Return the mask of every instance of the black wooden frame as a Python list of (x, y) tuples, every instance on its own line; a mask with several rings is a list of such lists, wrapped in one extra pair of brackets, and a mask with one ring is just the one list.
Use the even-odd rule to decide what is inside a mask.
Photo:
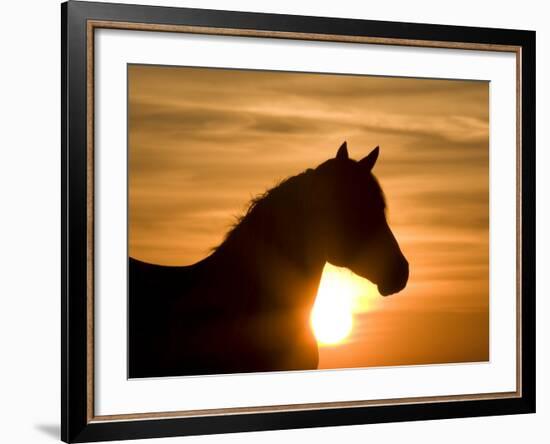
[[(61, 439), (67, 442), (78, 442), (266, 430), (479, 416), (530, 413), (535, 411), (535, 31), (525, 31), (373, 21), (160, 7), (70, 1), (61, 5), (62, 101), (62, 163), (61, 168), (62, 214), (62, 314), (62, 386)], [(87, 175), (87, 24), (88, 20), (101, 20), (157, 24), (323, 34), (339, 36), (363, 36), (396, 39), (511, 45), (521, 47), (521, 230), (521, 357), (521, 396), (512, 398), (437, 402), (258, 413), (244, 413), (181, 418), (110, 421), (92, 421), (87, 413), (88, 400), (87, 319)]]

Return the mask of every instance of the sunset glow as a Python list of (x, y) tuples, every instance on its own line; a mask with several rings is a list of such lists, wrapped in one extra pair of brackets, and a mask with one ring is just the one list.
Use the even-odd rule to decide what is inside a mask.
[(373, 292), (368, 282), (345, 268), (338, 268), (326, 262), (323, 272), (316, 300), (311, 315), (311, 322), (316, 337), (320, 345), (336, 345), (346, 340), (352, 332), (353, 326), (353, 313), (366, 311), (372, 302)]

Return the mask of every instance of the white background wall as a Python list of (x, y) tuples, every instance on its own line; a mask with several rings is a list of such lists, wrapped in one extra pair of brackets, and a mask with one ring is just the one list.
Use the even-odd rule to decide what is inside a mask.
[[(59, 434), (60, 313), (60, 179), (60, 66), (59, 43), (60, 37), (59, 2), (55, 0), (6, 1), (2, 6), (0, 32), (0, 428), (0, 441), (8, 443), (33, 443), (54, 442)], [(548, 442), (550, 435), (550, 385), (547, 378), (550, 360), (549, 325), (545, 323), (549, 305), (545, 298), (549, 293), (550, 285), (544, 280), (550, 261), (544, 250), (550, 248), (550, 236), (544, 228), (550, 226), (550, 205), (545, 192), (550, 188), (550, 175), (544, 170), (550, 159), (548, 148), (550, 133), (547, 123), (550, 117), (550, 23), (550, 14), (541, 0), (440, 2), (435, 0), (361, 2), (352, 0), (341, 0), (329, 2), (280, 0), (275, 1), (231, 0), (157, 1), (149, 0), (150, 4), (385, 20), (527, 29), (537, 30), (537, 271), (539, 278), (537, 285), (538, 414), (531, 415), (344, 427), (167, 439), (154, 442), (217, 443), (289, 442), (308, 441), (357, 443), (372, 442), (455, 443), (489, 441), (511, 443), (526, 440), (535, 443)]]

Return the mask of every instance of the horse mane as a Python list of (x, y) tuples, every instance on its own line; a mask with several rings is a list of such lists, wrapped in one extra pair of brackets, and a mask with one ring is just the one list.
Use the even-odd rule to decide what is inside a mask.
[[(246, 209), (243, 214), (235, 218), (235, 221), (229, 229), (220, 244), (214, 247), (211, 251), (216, 251), (224, 245), (235, 238), (241, 232), (244, 227), (253, 227), (259, 220), (258, 216), (271, 209), (274, 204), (287, 203), (290, 199), (303, 198), (301, 194), (309, 187), (304, 186), (310, 179), (314, 170), (310, 168), (296, 175), (285, 178), (264, 192), (257, 195), (250, 200)], [(379, 201), (385, 212), (387, 209), (385, 195), (380, 184), (374, 175), (370, 174), (371, 182), (370, 194)], [(325, 163), (331, 162), (331, 159)]]
[(308, 169), (298, 174), (285, 178), (280, 181), (266, 191), (255, 196), (249, 201), (246, 209), (241, 215), (236, 217), (236, 219), (226, 234), (222, 243), (212, 249), (214, 252), (237, 235), (244, 226), (251, 225), (257, 220), (256, 216), (261, 213), (267, 210), (273, 203), (288, 199), (288, 196), (296, 196), (295, 191), (300, 188), (303, 193), (305, 187), (298, 187), (311, 177), (311, 173), (314, 169)]

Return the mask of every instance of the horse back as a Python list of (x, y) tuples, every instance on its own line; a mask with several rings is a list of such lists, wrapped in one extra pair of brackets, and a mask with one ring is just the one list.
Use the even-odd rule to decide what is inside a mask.
[(192, 267), (176, 267), (156, 265), (129, 258), (128, 269), (128, 295), (129, 377), (153, 376), (152, 371), (158, 364), (158, 345), (167, 334), (167, 322), (176, 304), (184, 292), (184, 288), (189, 288), (193, 279), (193, 272)]

